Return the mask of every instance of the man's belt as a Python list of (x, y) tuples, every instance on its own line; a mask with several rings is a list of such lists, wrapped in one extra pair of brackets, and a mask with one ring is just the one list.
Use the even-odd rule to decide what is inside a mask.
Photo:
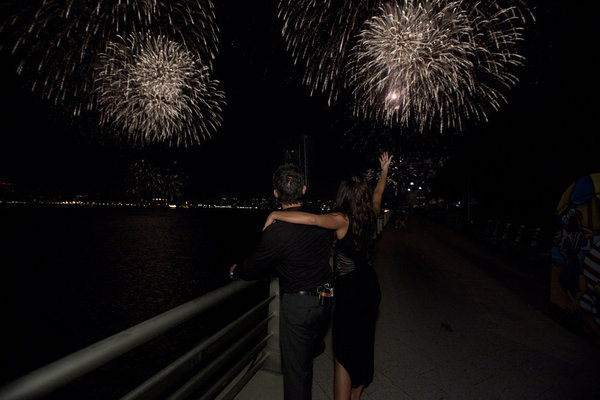
[(334, 293), (334, 289), (332, 285), (328, 283), (326, 283), (314, 289), (308, 290), (302, 290), (295, 292), (295, 294), (315, 296), (333, 297)]
[(294, 293), (296, 294), (303, 295), (318, 296), (319, 294), (319, 293), (316, 288), (312, 290), (301, 290)]

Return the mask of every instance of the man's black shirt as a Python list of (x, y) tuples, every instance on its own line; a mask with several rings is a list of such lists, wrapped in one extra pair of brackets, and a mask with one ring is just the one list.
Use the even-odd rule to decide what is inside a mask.
[[(332, 231), (313, 226), (277, 221), (265, 229), (256, 248), (235, 271), (236, 277), (246, 280), (257, 279), (263, 277), (275, 267), (279, 276), (279, 285), (281, 293), (292, 293), (302, 290), (312, 290), (326, 283), (333, 283), (333, 274), (329, 262)], [(301, 207), (293, 207), (283, 211), (299, 211)]]

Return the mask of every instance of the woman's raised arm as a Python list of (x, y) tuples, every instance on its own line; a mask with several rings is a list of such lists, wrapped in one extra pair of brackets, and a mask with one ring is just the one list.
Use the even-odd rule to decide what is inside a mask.
[(381, 169), (381, 174), (378, 181), (373, 193), (372, 202), (375, 213), (379, 216), (381, 209), (381, 204), (383, 193), (385, 189), (389, 167), (393, 156), (389, 156), (387, 152), (384, 152), (379, 158)]

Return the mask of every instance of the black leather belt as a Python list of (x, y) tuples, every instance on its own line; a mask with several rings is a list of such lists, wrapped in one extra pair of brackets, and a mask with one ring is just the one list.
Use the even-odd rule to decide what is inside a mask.
[(294, 293), (296, 294), (305, 295), (318, 296), (319, 294), (316, 289), (314, 290), (301, 290)]

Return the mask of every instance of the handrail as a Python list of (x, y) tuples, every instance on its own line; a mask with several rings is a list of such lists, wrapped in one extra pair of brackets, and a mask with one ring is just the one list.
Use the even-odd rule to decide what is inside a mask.
[(488, 219), (487, 221), (474, 219), (469, 220), (467, 216), (453, 213), (440, 209), (424, 209), (425, 215), (442, 222), (446, 225), (460, 231), (468, 230), (487, 242), (495, 245), (508, 246), (508, 248), (514, 249), (532, 256), (547, 257), (551, 244), (554, 232), (542, 230), (540, 227), (533, 227), (522, 224), (514, 224), (497, 220)]
[(25, 400), (39, 398), (57, 389), (89, 372), (185, 322), (226, 300), (236, 294), (260, 283), (257, 282), (236, 281), (231, 283), (147, 320), (36, 370), (12, 382), (0, 389), (0, 400)]
[[(220, 400), (231, 400), (235, 398), (235, 397), (254, 375), (258, 370), (262, 368), (268, 358), (273, 356), (267, 353), (259, 359), (252, 364), (250, 366), (247, 372), (235, 384)], [(241, 360), (232, 371), (236, 371), (239, 367), (243, 360)], [(215, 384), (215, 386), (222, 386), (223, 382), (220, 381)], [(224, 381), (230, 377), (228, 376), (221, 380)]]
[[(210, 337), (204, 340), (193, 348), (180, 357), (121, 398), (121, 400), (130, 400), (141, 399), (148, 400), (158, 397), (154, 394), (160, 391), (163, 387), (172, 383), (171, 378), (186, 372), (193, 367), (201, 362), (203, 358), (203, 352), (208, 348), (216, 343), (231, 332), (259, 310), (274, 299), (276, 295), (272, 295), (261, 302), (231, 323)], [(272, 312), (267, 319), (271, 319), (274, 316)]]
[[(207, 382), (211, 375), (211, 371), (227, 361), (232, 359), (234, 355), (238, 354), (243, 347), (247, 344), (252, 337), (256, 335), (261, 328), (263, 328), (263, 324), (261, 323), (245, 334), (241, 340), (221, 354), (205, 368), (204, 368), (190, 379), (175, 392), (166, 399), (169, 400), (179, 400), (188, 398), (192, 394), (202, 385)], [(270, 336), (269, 335), (256, 345), (254, 350), (257, 351), (265, 345)], [(262, 322), (264, 323), (268, 322), (268, 318)], [(248, 359), (247, 361), (250, 361), (251, 357), (247, 355)], [(250, 354), (255, 353), (254, 351), (249, 351)]]
[[(248, 364), (258, 353), (259, 350), (265, 346), (266, 342), (270, 339), (270, 335), (269, 335), (256, 345), (248, 352), (228, 371), (205, 393), (198, 400), (207, 400), (214, 399), (216, 395), (224, 389), (226, 384), (242, 369), (244, 365)], [(234, 397), (240, 391), (235, 388), (227, 393), (227, 397), (231, 395)], [(264, 362), (270, 355), (265, 353), (259, 362)]]

